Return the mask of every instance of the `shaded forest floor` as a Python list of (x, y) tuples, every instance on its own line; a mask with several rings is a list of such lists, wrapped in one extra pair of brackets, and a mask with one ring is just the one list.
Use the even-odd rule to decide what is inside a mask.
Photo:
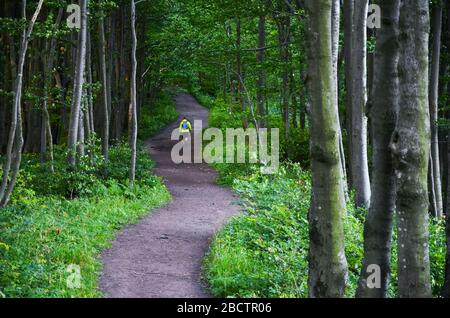
[[(171, 133), (178, 125), (179, 121), (175, 121), (145, 144), (156, 164), (154, 171), (155, 175), (162, 176), (174, 200), (168, 205), (155, 211), (136, 225), (128, 227), (118, 235), (111, 248), (103, 253), (102, 260), (104, 265), (100, 285), (107, 297), (208, 297), (201, 283), (201, 270), (202, 260), (208, 248), (211, 238), (229, 217), (238, 213), (238, 207), (233, 204), (235, 198), (231, 191), (216, 184), (217, 173), (205, 164), (185, 164), (177, 165), (173, 163), (170, 154), (174, 142), (170, 140)], [(180, 117), (187, 116), (192, 123), (196, 120), (202, 120), (205, 128), (208, 121), (208, 111), (197, 103), (191, 95), (180, 93), (174, 98)]]

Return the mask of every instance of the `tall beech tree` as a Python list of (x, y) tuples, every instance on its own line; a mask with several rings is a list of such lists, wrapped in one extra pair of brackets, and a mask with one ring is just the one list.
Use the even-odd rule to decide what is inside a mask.
[(396, 199), (398, 239), (398, 292), (400, 297), (431, 297), (428, 228), (429, 217), (428, 212), (429, 203), (427, 178), (430, 150), (430, 123), (428, 94), (429, 90), (429, 62), (428, 51), (430, 22), (429, 15), (429, 0), (402, 1), (399, 25), (399, 33), (400, 52), (399, 65), (399, 110), (396, 128), (392, 138), (391, 147), (394, 157), (394, 162), (397, 181), (396, 185), (397, 201)]
[(88, 16), (87, 11), (89, 0), (79, 0), (80, 10), (80, 28), (78, 36), (78, 40), (73, 88), (73, 94), (71, 108), (68, 138), (68, 161), (71, 166), (75, 167), (76, 163), (76, 159), (77, 145), (79, 132), (80, 116), (83, 90), (86, 55), (87, 35), (87, 22)]
[(261, 9), (261, 13), (259, 17), (258, 24), (258, 45), (257, 60), (259, 69), (258, 73), (257, 84), (257, 109), (259, 116), (259, 126), (264, 128), (265, 124), (265, 93), (266, 77), (266, 73), (264, 69), (265, 52), (266, 38), (266, 21), (265, 10)]
[(335, 74), (332, 61), (332, 0), (307, 0), (306, 5), (308, 13), (309, 62), (310, 90), (312, 104), (310, 117), (311, 125), (311, 158), (312, 180), (312, 200), (309, 215), (310, 238), (309, 261), (309, 279), (308, 284), (310, 297), (343, 297), (347, 275), (347, 264), (344, 249), (343, 216), (346, 210), (341, 162), (339, 152), (339, 124)]
[(429, 100), (431, 127), (431, 156), (430, 177), (432, 181), (430, 185), (434, 187), (432, 193), (432, 212), (435, 217), (442, 217), (443, 213), (443, 205), (441, 179), (441, 172), (439, 151), (438, 120), (438, 109), (439, 87), (440, 62), (441, 50), (442, 17), (443, 15), (443, 6), (440, 0), (439, 0), (433, 5), (431, 18), (432, 30), (432, 44), (430, 78)]
[(103, 117), (102, 126), (102, 152), (104, 157), (106, 161), (108, 161), (109, 155), (109, 130), (110, 126), (109, 122), (110, 104), (110, 97), (107, 73), (106, 52), (105, 30), (104, 23), (104, 19), (103, 12), (100, 12), (101, 16), (99, 20), (98, 28), (99, 38), (100, 43), (99, 44), (100, 68), (102, 87), (102, 113)]
[(130, 173), (129, 175), (130, 183), (133, 184), (135, 180), (136, 164), (137, 140), (137, 105), (136, 82), (137, 62), (136, 53), (137, 47), (136, 24), (136, 9), (135, 0), (131, 0), (131, 20), (132, 42), (132, 51), (131, 55), (132, 63), (132, 69), (130, 85), (131, 85), (130, 99), (129, 116), (131, 122), (130, 125), (130, 136), (129, 140), (130, 142), (131, 156)]
[[(41, 134), (41, 159), (44, 163), (48, 158), (50, 162), (50, 171), (54, 173), (53, 158), (54, 160), (53, 147), (53, 137), (50, 120), (50, 116), (48, 108), (48, 104), (52, 79), (54, 63), (56, 52), (57, 38), (54, 36), (47, 44), (47, 55), (44, 59), (44, 97), (42, 113)], [(64, 10), (59, 8), (55, 24), (55, 27), (58, 27), (61, 22), (63, 16)]]
[(369, 176), (367, 150), (367, 119), (366, 115), (367, 97), (367, 26), (368, 6), (369, 0), (356, 0), (353, 5), (353, 25), (351, 37), (351, 51), (350, 70), (351, 82), (350, 89), (348, 93), (352, 95), (351, 100), (351, 136), (350, 143), (352, 184), (355, 191), (355, 203), (357, 207), (369, 207), (371, 193)]
[[(387, 297), (390, 269), (392, 231), (395, 206), (395, 177), (392, 154), (389, 146), (395, 127), (398, 108), (399, 80), (397, 71), (399, 55), (398, 36), (399, 28), (400, 0), (393, 0), (380, 3), (383, 16), (381, 28), (377, 31), (376, 46), (374, 58), (373, 94), (372, 107), (370, 113), (372, 132), (373, 161), (372, 168), (372, 200), (365, 223), (364, 236), (364, 256), (361, 274), (358, 286), (357, 297)], [(371, 288), (367, 281), (369, 275), (374, 272), (369, 268), (373, 264), (379, 265), (381, 270), (381, 288)]]

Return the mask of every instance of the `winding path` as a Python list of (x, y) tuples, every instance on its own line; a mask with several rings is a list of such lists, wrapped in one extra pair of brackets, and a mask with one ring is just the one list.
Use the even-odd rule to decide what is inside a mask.
[[(136, 297), (141, 298), (165, 297), (170, 298), (186, 298), (209, 297), (201, 282), (201, 263), (213, 235), (229, 217), (238, 213), (238, 207), (233, 203), (236, 199), (230, 190), (216, 184), (216, 172), (205, 164), (185, 164), (177, 165), (172, 162), (170, 154), (173, 143), (170, 139), (171, 132), (177, 127), (179, 120), (167, 127), (158, 135), (146, 142), (146, 146), (156, 163), (154, 173), (164, 178), (166, 184), (173, 197), (173, 201), (163, 208), (158, 209), (135, 225), (127, 227), (118, 234), (112, 246), (101, 255), (103, 270), (100, 280), (100, 287), (107, 297), (120, 298)], [(203, 119), (203, 126), (207, 127), (208, 111), (203, 107), (190, 95), (182, 93), (175, 97), (178, 112), (183, 116), (187, 116), (193, 124), (195, 119)]]

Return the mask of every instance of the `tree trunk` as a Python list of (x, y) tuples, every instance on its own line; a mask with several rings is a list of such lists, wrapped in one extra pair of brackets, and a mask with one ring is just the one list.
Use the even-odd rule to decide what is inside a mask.
[(351, 168), (353, 187), (355, 190), (355, 203), (357, 207), (369, 207), (370, 203), (370, 185), (368, 168), (367, 147), (367, 119), (366, 115), (367, 91), (367, 75), (366, 56), (367, 50), (366, 46), (367, 38), (367, 26), (368, 0), (359, 0), (354, 2), (353, 28), (351, 44), (352, 55), (351, 66), (351, 80), (352, 86), (351, 93), (352, 97), (351, 112), (352, 137), (351, 140)]
[(107, 77), (106, 54), (106, 45), (104, 27), (104, 18), (102, 17), (99, 21), (99, 47), (100, 67), (102, 87), (102, 113), (103, 117), (102, 128), (102, 153), (106, 162), (109, 160), (109, 109), (110, 109), (108, 97), (108, 82)]
[(339, 125), (336, 89), (332, 58), (332, 37), (331, 22), (332, 0), (306, 0), (309, 13), (308, 29), (309, 43), (309, 63), (310, 89), (312, 102), (311, 113), (311, 151), (312, 173), (312, 201), (309, 213), (309, 234), (310, 238), (309, 259), (309, 277), (308, 284), (310, 297), (343, 297), (347, 275), (347, 263), (344, 251), (343, 218), (346, 209), (341, 162), (339, 152)]
[(398, 292), (400, 297), (431, 297), (428, 228), (428, 188), (427, 177), (430, 149), (430, 123), (428, 99), (429, 87), (428, 82), (429, 0), (403, 1), (400, 16), (400, 26), (399, 93), (399, 111), (396, 129), (392, 137), (391, 148), (393, 152), (397, 182), (397, 199), (396, 203), (398, 234)]
[(89, 30), (88, 29), (87, 38), (87, 78), (88, 82), (87, 93), (88, 102), (89, 124), (89, 130), (93, 133), (95, 129), (94, 124), (94, 120), (93, 97), (93, 86), (92, 63), (92, 48), (91, 35)]
[[(340, 24), (340, 0), (333, 0), (332, 7), (332, 52), (333, 72), (333, 77), (335, 81), (336, 93), (336, 101), (339, 102), (339, 83), (338, 79), (339, 59), (339, 46)], [(339, 152), (344, 180), (344, 189), (346, 200), (347, 201), (348, 197), (347, 174), (346, 168), (346, 164), (343, 140), (342, 133), (341, 120), (339, 120)]]
[[(393, 215), (395, 208), (395, 178), (392, 155), (389, 146), (395, 127), (398, 108), (398, 76), (397, 69), (399, 56), (398, 39), (400, 0), (394, 0), (380, 3), (383, 14), (382, 25), (377, 34), (374, 62), (373, 95), (373, 105), (370, 113), (373, 139), (372, 200), (365, 223), (364, 234), (364, 259), (356, 297), (382, 298), (387, 296), (387, 292), (389, 280)], [(374, 264), (379, 265), (381, 272), (380, 288), (373, 288), (367, 280), (372, 273), (369, 266)]]
[[(447, 249), (446, 254), (445, 280), (442, 292), (442, 296), (446, 298), (450, 298), (450, 161), (450, 129), (448, 130), (447, 153), (448, 166), (447, 173), (447, 181), (446, 198), (447, 196), (446, 205), (446, 245)], [(447, 43), (450, 44), (450, 5), (447, 1)], [(450, 83), (447, 83), (447, 92), (450, 97)], [(450, 112), (449, 114), (446, 116), (450, 116)]]
[[(21, 100), (22, 94), (23, 74), (27, 50), (30, 37), (34, 27), (34, 25), (40, 12), (44, 1), (40, 0), (35, 11), (28, 28), (22, 31), (18, 65), (15, 80), (14, 97), (11, 124), (8, 140), (3, 169), (3, 173), (2, 182), (0, 186), (0, 207), (3, 208), (8, 204), (10, 197), (15, 185), (21, 162), (22, 149), (23, 145)], [(25, 20), (26, 18), (26, 0), (22, 0), (22, 15)], [(12, 174), (8, 184), (8, 181), (9, 174), (11, 170), (12, 165)]]
[(429, 96), (431, 128), (431, 162), (433, 174), (432, 179), (434, 187), (434, 193), (435, 209), (433, 209), (433, 215), (439, 218), (443, 216), (443, 205), (440, 166), (438, 128), (437, 124), (438, 118), (439, 79), (440, 56), (442, 21), (443, 10), (441, 2), (433, 6), (432, 15), (433, 36), (432, 51), (432, 56), (430, 78), (430, 91)]
[[(42, 129), (41, 148), (41, 152), (42, 160), (45, 161), (50, 160), (50, 171), (53, 172), (54, 170), (53, 159), (54, 161), (53, 146), (53, 139), (51, 127), (50, 118), (48, 110), (48, 103), (50, 86), (52, 82), (53, 76), (52, 77), (57, 41), (55, 36), (50, 41), (47, 52), (48, 56), (44, 58), (45, 67), (44, 74), (44, 96), (42, 118)], [(64, 13), (64, 9), (59, 9), (57, 18), (54, 26), (58, 26), (61, 22)]]
[(135, 1), (133, 0), (131, 2), (131, 20), (132, 42), (132, 69), (131, 80), (130, 107), (129, 116), (131, 120), (130, 135), (131, 133), (130, 139), (131, 157), (130, 174), (129, 178), (131, 187), (133, 185), (135, 180), (136, 158), (137, 128), (137, 111), (136, 107), (137, 103), (136, 98), (136, 72), (137, 68), (136, 51), (137, 44), (136, 27), (136, 14)]
[[(343, 10), (344, 14), (344, 57), (345, 69), (346, 103), (346, 118), (347, 126), (346, 124), (347, 138), (348, 150), (349, 154), (348, 159), (348, 163), (349, 167), (352, 167), (352, 120), (352, 62), (352, 44), (353, 22), (354, 0), (344, 0), (344, 6)], [(350, 188), (353, 188), (352, 172), (350, 171), (347, 182)]]
[(241, 47), (241, 18), (237, 16), (236, 21), (236, 61), (237, 73), (238, 99), (241, 110), (243, 112), (242, 117), (242, 121), (243, 127), (247, 128), (248, 123), (245, 112), (245, 106), (243, 96), (244, 92), (243, 91), (243, 87), (242, 83), (243, 81), (243, 77)]
[(264, 69), (265, 51), (264, 47), (266, 46), (266, 33), (265, 29), (266, 19), (262, 13), (259, 18), (258, 29), (258, 45), (259, 49), (257, 53), (257, 61), (259, 69), (258, 73), (257, 86), (257, 110), (259, 117), (259, 127), (265, 127), (265, 106), (264, 93), (266, 82), (266, 73)]
[(81, 109), (83, 86), (85, 64), (87, 29), (87, 10), (88, 0), (80, 0), (81, 16), (81, 27), (79, 33), (78, 46), (74, 79), (74, 84), (72, 102), (69, 126), (68, 143), (68, 150), (69, 152), (68, 161), (71, 166), (75, 168), (76, 162), (76, 149), (78, 138), (80, 113)]
[[(280, 60), (282, 64), (281, 82), (281, 95), (282, 105), (281, 110), (282, 110), (285, 133), (286, 142), (289, 138), (290, 127), (290, 123), (289, 94), (290, 96), (289, 87), (289, 50), (290, 28), (290, 18), (287, 14), (286, 10), (282, 8), (281, 12), (282, 16), (279, 20), (278, 25), (278, 37), (280, 49)], [(289, 153), (289, 148), (285, 150)]]

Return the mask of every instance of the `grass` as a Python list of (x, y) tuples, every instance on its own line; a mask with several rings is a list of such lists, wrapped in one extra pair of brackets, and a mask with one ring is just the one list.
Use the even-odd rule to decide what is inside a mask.
[[(170, 201), (170, 195), (160, 180), (155, 180), (154, 184), (139, 183), (132, 191), (117, 185), (111, 185), (103, 195), (73, 200), (67, 200), (56, 198), (38, 198), (31, 202), (17, 203), (2, 211), (0, 215), (0, 291), (6, 297), (102, 297), (101, 293), (98, 289), (98, 276), (101, 269), (101, 264), (98, 256), (101, 251), (109, 247), (115, 233), (125, 225), (133, 223), (149, 213), (150, 209), (159, 207)], [(66, 284), (72, 272), (66, 272), (71, 264), (79, 266), (81, 271), (81, 287), (72, 289)]]

